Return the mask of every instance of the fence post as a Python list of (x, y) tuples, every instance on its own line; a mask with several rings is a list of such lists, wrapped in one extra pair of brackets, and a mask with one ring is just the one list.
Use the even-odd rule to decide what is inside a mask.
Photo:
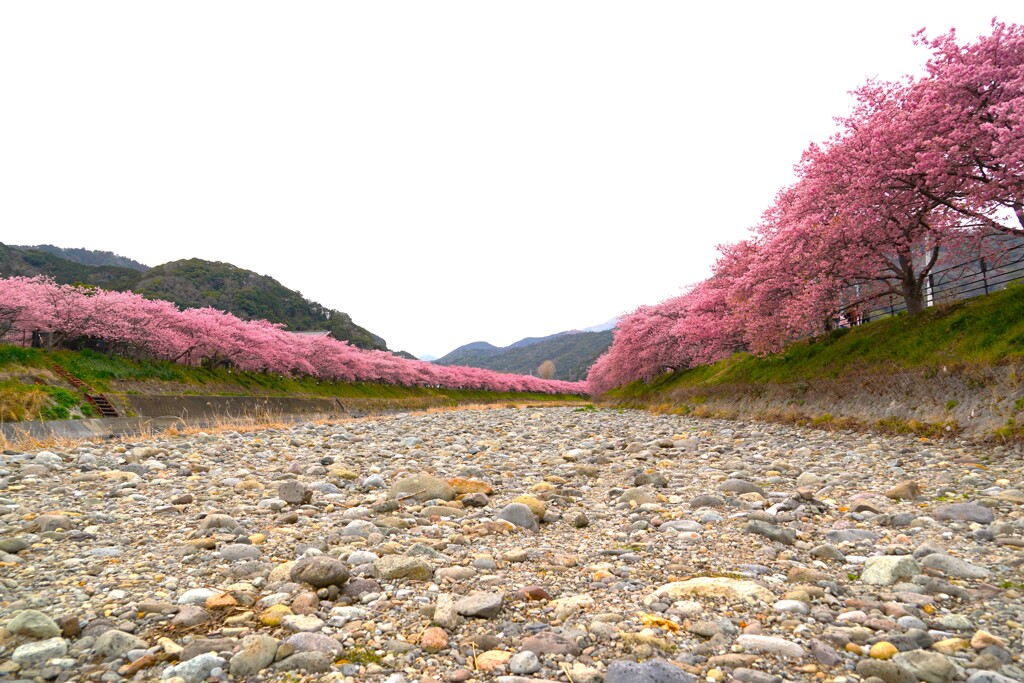
[(984, 293), (988, 295), (989, 291), (987, 280), (987, 269), (984, 257), (979, 259), (980, 263), (980, 268), (982, 276), (983, 282)]
[(928, 287), (927, 285), (926, 305), (930, 307), (934, 306), (934, 277), (933, 273), (929, 273), (927, 279)]

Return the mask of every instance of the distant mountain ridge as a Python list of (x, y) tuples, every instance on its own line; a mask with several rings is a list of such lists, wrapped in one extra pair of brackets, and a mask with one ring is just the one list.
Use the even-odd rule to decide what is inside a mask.
[(142, 275), (138, 270), (116, 266), (91, 266), (72, 261), (45, 251), (12, 247), (0, 243), (0, 277), (20, 276), (31, 277), (39, 275), (48, 275), (59, 283), (68, 284), (81, 283), (103, 288), (121, 291), (131, 289)]
[(578, 333), (574, 330), (559, 333), (543, 337), (527, 337), (515, 342), (507, 347), (509, 349), (522, 348), (546, 341), (562, 335)]
[(472, 351), (484, 353), (494, 351), (498, 351), (501, 349), (487, 342), (481, 341), (477, 341), (459, 347), (450, 353), (463, 352), (470, 352)]
[[(261, 319), (285, 325), (288, 330), (329, 330), (336, 338), (349, 341), (359, 348), (387, 350), (385, 340), (353, 322), (349, 315), (304, 298), (299, 292), (287, 288), (273, 278), (226, 263), (192, 259), (176, 261), (149, 268), (129, 259), (105, 252), (97, 252), (95, 257), (83, 249), (63, 250), (57, 246), (46, 250), (0, 245), (0, 277), (48, 275), (61, 284), (83, 284), (121, 291), (130, 290), (150, 298), (169, 300), (183, 308), (212, 307), (232, 313), (246, 320)], [(81, 260), (106, 260), (108, 255), (134, 263), (145, 269), (111, 265), (85, 265)], [(57, 255), (53, 250), (72, 252), (78, 261)]]
[(149, 266), (129, 258), (108, 251), (90, 250), (82, 248), (63, 248), (48, 244), (29, 246), (12, 246), (12, 248), (24, 251), (29, 250), (41, 251), (82, 265), (93, 266), (113, 266), (132, 269), (144, 272), (149, 271)]
[(612, 318), (612, 319), (601, 324), (585, 328), (581, 331), (586, 332), (600, 332), (614, 329), (618, 323), (619, 318)]
[(573, 381), (584, 379), (587, 371), (594, 361), (610, 347), (613, 335), (609, 328), (602, 331), (590, 332), (573, 330), (543, 337), (527, 337), (505, 347), (497, 347), (487, 342), (479, 341), (461, 346), (433, 362), (440, 365), (457, 365), (482, 368), (518, 374), (535, 374), (541, 363), (550, 359), (555, 365), (554, 379)]

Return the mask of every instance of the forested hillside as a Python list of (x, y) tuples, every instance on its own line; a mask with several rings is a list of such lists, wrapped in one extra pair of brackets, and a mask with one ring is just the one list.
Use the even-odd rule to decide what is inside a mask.
[(84, 284), (118, 290), (130, 289), (138, 280), (141, 275), (139, 271), (129, 268), (113, 266), (91, 266), (75, 262), (44, 251), (8, 246), (0, 243), (0, 277), (47, 275), (62, 284)]
[(304, 298), (299, 292), (289, 289), (274, 279), (227, 263), (189, 259), (171, 262), (152, 268), (137, 282), (133, 290), (150, 298), (170, 300), (184, 307), (199, 308), (208, 306), (227, 311), (247, 320), (266, 320), (287, 325), (289, 330), (330, 330), (337, 338), (347, 340), (361, 348), (386, 350), (386, 341), (354, 323), (346, 313), (330, 309)]
[(108, 251), (94, 250), (79, 248), (63, 248), (48, 244), (29, 246), (15, 246), (14, 248), (21, 250), (33, 250), (48, 253), (79, 264), (93, 266), (114, 266), (133, 269), (142, 272), (149, 270), (148, 266), (132, 259)]

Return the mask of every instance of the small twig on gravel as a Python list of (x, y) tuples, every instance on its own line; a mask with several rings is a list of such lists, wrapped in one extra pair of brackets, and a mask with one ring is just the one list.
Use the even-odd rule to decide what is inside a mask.
[(567, 677), (570, 683), (575, 683), (570, 672), (567, 664), (563, 662), (559, 664), (561, 668)]
[(408, 493), (396, 495), (396, 500), (400, 503), (409, 498), (414, 497), (426, 491), (426, 489), (422, 489), (420, 490)]

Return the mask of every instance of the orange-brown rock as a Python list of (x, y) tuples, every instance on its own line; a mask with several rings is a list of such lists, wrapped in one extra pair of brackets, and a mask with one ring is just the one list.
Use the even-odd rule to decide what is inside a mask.
[(447, 482), (456, 492), (456, 494), (461, 495), (472, 493), (482, 493), (488, 495), (493, 494), (493, 488), (487, 483), (482, 481), (457, 477), (448, 480)]

